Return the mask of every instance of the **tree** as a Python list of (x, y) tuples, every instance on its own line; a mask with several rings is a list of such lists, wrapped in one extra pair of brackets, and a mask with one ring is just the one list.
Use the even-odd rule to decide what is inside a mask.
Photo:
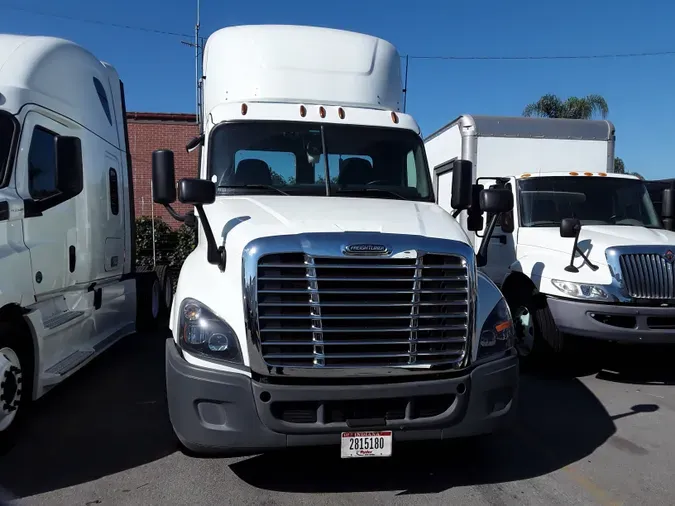
[[(595, 94), (590, 94), (585, 97), (570, 97), (563, 101), (557, 95), (551, 94), (544, 95), (536, 102), (528, 104), (524, 109), (522, 115), (526, 117), (536, 116), (550, 118), (581, 119), (592, 119), (595, 114), (599, 114), (603, 119), (607, 117), (609, 110), (606, 100), (602, 96)], [(626, 172), (625, 165), (621, 158), (615, 156), (614, 163), (614, 173), (629, 174), (637, 176), (644, 179), (638, 172)]]
[(602, 96), (594, 94), (587, 95), (586, 97), (570, 97), (563, 101), (557, 96), (553, 94), (546, 94), (536, 102), (527, 105), (523, 111), (523, 116), (529, 117), (534, 116), (553, 118), (582, 119), (592, 119), (595, 114), (599, 114), (602, 118), (606, 118), (609, 112), (608, 106), (605, 100)]

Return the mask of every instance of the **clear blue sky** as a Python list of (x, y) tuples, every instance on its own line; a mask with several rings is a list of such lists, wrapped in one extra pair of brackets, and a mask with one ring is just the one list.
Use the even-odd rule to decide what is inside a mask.
[[(355, 30), (383, 37), (396, 45), (402, 54), (421, 55), (492, 56), (607, 54), (675, 50), (675, 3), (671, 0), (647, 1), (606, 0), (551, 2), (528, 0), (477, 0), (470, 2), (443, 0), (410, 2), (378, 0), (307, 1), (250, 0), (246, 1), (202, 0), (202, 32), (203, 36), (225, 25), (263, 23), (309, 24)], [(520, 115), (524, 106), (548, 92), (563, 96), (599, 93), (606, 98), (617, 133), (616, 154), (624, 159), (628, 170), (640, 171), (647, 178), (675, 177), (675, 55), (638, 58), (618, 58), (587, 60), (508, 61), (463, 61), (411, 60), (409, 72), (408, 112), (414, 115), (426, 135), (462, 113), (502, 115)], [(181, 38), (13, 10), (12, 6), (43, 13), (189, 34), (194, 30), (195, 0), (118, 0), (109, 3), (78, 0), (0, 0), (0, 32), (61, 36), (76, 41), (116, 67), (126, 84), (129, 111), (194, 112), (194, 52), (180, 43)]]

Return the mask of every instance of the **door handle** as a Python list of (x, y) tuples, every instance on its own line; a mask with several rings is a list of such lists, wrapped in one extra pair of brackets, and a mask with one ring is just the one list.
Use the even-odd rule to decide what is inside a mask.
[(71, 245), (69, 248), (69, 270), (72, 274), (74, 272), (76, 264), (76, 250), (75, 246)]
[(491, 240), (493, 240), (498, 239), (500, 243), (505, 245), (507, 242), (507, 240), (506, 235), (493, 235), (492, 237), (491, 235)]

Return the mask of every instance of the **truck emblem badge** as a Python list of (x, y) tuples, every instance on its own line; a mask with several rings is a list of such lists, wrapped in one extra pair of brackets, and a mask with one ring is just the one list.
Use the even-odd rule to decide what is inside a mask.
[(664, 255), (665, 259), (669, 262), (673, 262), (675, 255), (671, 250), (667, 250)]
[(343, 250), (344, 254), (351, 255), (387, 255), (391, 253), (390, 249), (387, 246), (379, 244), (367, 244), (353, 244), (345, 246)]

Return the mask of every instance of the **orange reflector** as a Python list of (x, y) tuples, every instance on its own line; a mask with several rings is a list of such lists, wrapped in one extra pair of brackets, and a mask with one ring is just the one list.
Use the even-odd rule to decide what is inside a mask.
[(529, 173), (525, 173), (521, 175), (521, 177), (526, 178), (526, 177), (530, 177), (532, 175)]
[(391, 116), (393, 123), (398, 124), (399, 120), (399, 119), (395, 112), (392, 111), (391, 114)]
[(584, 175), (587, 176), (591, 176), (594, 174), (590, 172), (584, 172)]
[(304, 105), (301, 105), (300, 108), (300, 113), (301, 117), (305, 117), (307, 112), (307, 111)]
[(569, 172), (569, 175), (576, 176), (580, 175), (576, 172)]
[(326, 111), (324, 107), (320, 107), (319, 109), (319, 113), (321, 118), (325, 118), (326, 114)]
[(338, 110), (338, 115), (340, 119), (344, 119), (345, 117), (345, 111), (340, 107)]
[(500, 323), (495, 326), (495, 330), (498, 332), (501, 332), (511, 326), (511, 322), (510, 321), (506, 321), (501, 323)]
[(597, 174), (602, 177), (606, 177), (607, 175), (608, 174), (604, 173), (600, 172), (602, 173)]
[(241, 113), (242, 115), (246, 115), (247, 114), (248, 108), (247, 104), (243, 103), (241, 106)]

